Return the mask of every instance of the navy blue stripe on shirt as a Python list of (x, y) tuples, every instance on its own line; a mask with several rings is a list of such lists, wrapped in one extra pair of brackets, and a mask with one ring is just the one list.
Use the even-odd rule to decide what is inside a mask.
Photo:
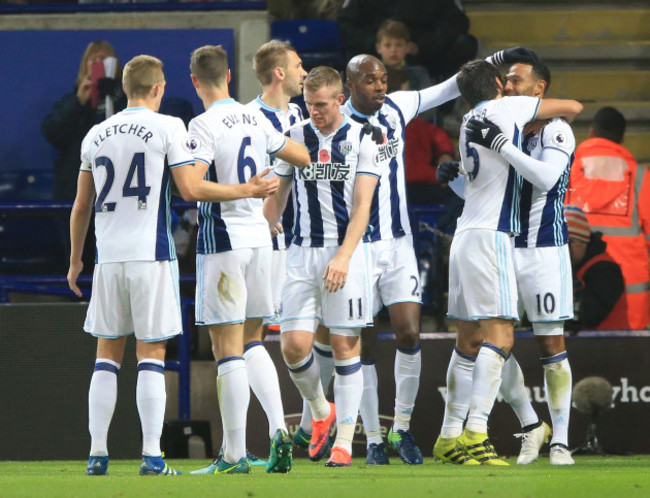
[[(221, 205), (217, 202), (212, 203), (206, 202), (201, 202), (199, 209), (199, 234), (197, 242), (197, 253), (202, 254), (207, 254), (223, 252), (232, 250), (232, 246), (230, 240), (226, 227), (226, 223), (221, 216)], [(213, 161), (208, 168), (207, 179), (218, 183), (218, 180), (215, 165)]]
[(168, 196), (170, 195), (170, 184), (169, 180), (170, 174), (167, 159), (165, 159), (165, 166), (164, 166), (158, 203), (157, 224), (155, 255), (157, 261), (161, 261), (175, 259), (175, 253), (173, 243), (170, 243), (170, 225), (169, 220), (171, 215)]
[[(308, 210), (310, 217), (310, 238), (312, 247), (323, 247), (324, 243), (324, 232), (323, 221), (320, 202), (318, 196), (318, 190), (317, 181), (313, 180), (304, 180), (303, 183), (307, 196)], [(303, 127), (304, 133), (304, 143), (307, 149), (310, 153), (312, 163), (318, 162), (320, 149), (318, 137), (312, 128), (308, 124)]]
[[(338, 241), (339, 246), (343, 243), (349, 221), (349, 216), (346, 205), (345, 194), (345, 182), (339, 181), (330, 181), (330, 186), (332, 198), (332, 205), (337, 225)], [(341, 151), (341, 142), (346, 140), (348, 131), (351, 129), (349, 123), (339, 129), (333, 138), (331, 148), (331, 157), (332, 163), (345, 164), (346, 162), (345, 157)]]
[(280, 121), (277, 116), (276, 112), (270, 110), (263, 107), (259, 107), (260, 110), (264, 115), (271, 123), (275, 129), (281, 132), (283, 131), (281, 122)]

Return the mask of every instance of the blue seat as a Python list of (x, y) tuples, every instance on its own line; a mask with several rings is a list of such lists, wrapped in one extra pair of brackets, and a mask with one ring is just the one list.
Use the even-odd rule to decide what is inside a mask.
[(339, 26), (336, 21), (319, 19), (307, 19), (305, 20), (279, 20), (271, 23), (271, 38), (287, 42), (296, 48), (306, 68), (311, 68), (318, 65), (330, 65), (340, 70), (344, 68), (345, 63), (339, 31)]

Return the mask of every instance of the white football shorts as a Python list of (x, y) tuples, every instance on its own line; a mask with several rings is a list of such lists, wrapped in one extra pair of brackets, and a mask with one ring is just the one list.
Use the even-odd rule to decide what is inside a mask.
[(271, 318), (273, 314), (271, 283), (272, 246), (255, 248), (242, 248), (214, 254), (197, 254), (196, 292), (195, 311), (197, 325), (219, 325), (237, 323), (242, 323), (249, 318)]
[(180, 303), (178, 262), (174, 261), (139, 261), (96, 264), (94, 271), (91, 297), (83, 330), (97, 337), (114, 338), (134, 334), (138, 341), (153, 342), (168, 339), (183, 333)]
[(507, 233), (486, 229), (467, 229), (455, 235), (451, 245), (449, 269), (449, 284), (448, 317), (471, 321), (491, 318), (518, 319), (517, 306), (517, 293), (511, 237)]
[(372, 274), (371, 277), (373, 285), (373, 316), (380, 312), (383, 306), (388, 306), (401, 302), (412, 302), (421, 303), (421, 292), (417, 262), (413, 245), (413, 239), (411, 234), (401, 237), (375, 241), (365, 243), (368, 249)]
[(573, 318), (573, 291), (572, 272), (568, 245), (559, 246), (522, 248), (514, 248), (514, 257), (516, 276), (521, 301), (520, 312), (522, 305), (530, 322), (546, 322), (563, 321)]
[(292, 244), (287, 251), (287, 276), (282, 295), (281, 332), (300, 330), (315, 332), (319, 322), (329, 328), (331, 334), (337, 334), (337, 329), (348, 331), (353, 328), (362, 328), (373, 322), (370, 307), (372, 300), (368, 268), (369, 260), (365, 243), (359, 243), (350, 260), (348, 276), (344, 287), (333, 294), (325, 289), (323, 275), (328, 264), (338, 251), (340, 246), (319, 247), (304, 247)]
[(273, 316), (270, 318), (264, 319), (264, 325), (269, 325), (278, 324), (280, 319), (281, 297), (283, 288), (286, 278), (286, 249), (283, 249), (272, 250), (271, 279), (271, 284), (273, 311)]

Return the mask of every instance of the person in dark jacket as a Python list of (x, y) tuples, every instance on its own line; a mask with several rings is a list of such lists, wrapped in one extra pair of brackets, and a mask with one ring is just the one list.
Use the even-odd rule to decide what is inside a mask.
[(576, 206), (568, 205), (563, 208), (569, 231), (569, 247), (574, 279), (574, 309), (575, 319), (567, 323), (567, 329), (576, 333), (583, 329), (609, 330), (630, 329), (627, 317), (627, 306), (623, 276), (620, 267), (607, 252), (607, 245), (600, 232), (591, 232), (585, 213)]
[[(81, 60), (79, 72), (72, 92), (62, 97), (54, 106), (52, 110), (45, 118), (42, 124), (42, 132), (47, 141), (60, 151), (54, 165), (54, 185), (52, 199), (60, 201), (74, 201), (76, 193), (76, 185), (80, 163), (80, 153), (81, 143), (84, 137), (94, 125), (103, 121), (112, 114), (123, 110), (126, 106), (126, 100), (121, 84), (122, 70), (113, 48), (108, 41), (93, 41), (86, 48)], [(115, 77), (94, 78), (91, 72), (93, 64), (110, 57), (116, 59)]]

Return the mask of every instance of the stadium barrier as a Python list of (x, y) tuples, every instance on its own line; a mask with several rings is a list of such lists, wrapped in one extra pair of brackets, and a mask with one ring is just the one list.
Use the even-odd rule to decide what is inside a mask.
[[(0, 303), (0, 397), (3, 401), (0, 410), (0, 424), (4, 429), (0, 435), (0, 460), (69, 459), (85, 459), (89, 445), (87, 422), (87, 394), (95, 353), (95, 339), (81, 331), (87, 307), (86, 303)], [(646, 453), (650, 451), (650, 433), (644, 430), (650, 401), (650, 372), (647, 368), (646, 353), (650, 344), (650, 334), (646, 330), (603, 333), (590, 332), (567, 338), (567, 348), (572, 366), (574, 383), (588, 376), (602, 376), (614, 386), (613, 408), (604, 412), (600, 417), (599, 438), (604, 449), (611, 453)], [(412, 429), (425, 455), (429, 456), (443, 417), (447, 363), (454, 345), (454, 335), (449, 333), (425, 333), (422, 339), (422, 375), (418, 397), (412, 420)], [(133, 341), (128, 341), (127, 351), (118, 377), (119, 395), (109, 439), (110, 454), (115, 458), (137, 458), (140, 451), (140, 430), (135, 402), (136, 364)], [(194, 401), (191, 420), (208, 420), (213, 430), (211, 441), (222, 441), (214, 384), (214, 361), (193, 361), (191, 389), (184, 388)], [(544, 398), (543, 376), (535, 341), (530, 333), (519, 333), (514, 351), (523, 369), (534, 407), (545, 421), (550, 420)], [(393, 364), (395, 351), (391, 333), (382, 333), (377, 358), (380, 392), (380, 414), (384, 432), (390, 427), (394, 400)], [(517, 455), (520, 442), (511, 435), (520, 432), (519, 424), (511, 409), (499, 399), (490, 418), (490, 433), (496, 448), (505, 455)], [(277, 335), (271, 335), (265, 343), (278, 370), (287, 422), (291, 432), (297, 428), (302, 402), (283, 364)], [(268, 429), (266, 417), (258, 403), (252, 395), (248, 419), (248, 447), (254, 454), (265, 455), (268, 451)], [(584, 442), (589, 419), (573, 409), (570, 428), (570, 444), (573, 449)], [(167, 421), (177, 419), (178, 395), (177, 375), (167, 376), (168, 390)], [(359, 422), (355, 439), (355, 455), (365, 455), (363, 433)]]

